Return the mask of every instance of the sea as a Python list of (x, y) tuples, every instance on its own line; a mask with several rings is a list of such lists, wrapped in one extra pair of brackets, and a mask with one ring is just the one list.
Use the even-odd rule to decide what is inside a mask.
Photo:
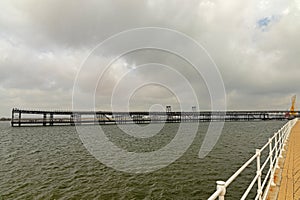
[[(178, 199), (206, 199), (216, 190), (216, 181), (221, 180), (225, 181), (255, 153), (255, 149), (262, 147), (271, 135), (283, 126), (286, 121), (254, 121), (252, 122), (225, 122), (221, 135), (213, 149), (203, 158), (198, 158), (199, 150), (206, 134), (209, 125), (208, 121), (199, 123), (196, 135), (192, 143), (180, 157), (165, 167), (150, 172), (140, 173), (121, 171), (103, 163), (88, 151), (81, 140), (75, 126), (31, 127), (11, 127), (9, 122), (0, 122), (0, 200), (13, 199), (98, 199)], [(139, 139), (133, 136), (127, 135), (116, 125), (105, 125), (101, 127), (111, 142), (124, 149), (134, 152), (154, 151), (168, 144), (177, 134), (179, 124), (173, 123), (166, 123), (158, 134), (147, 138)], [(255, 175), (255, 163), (247, 169), (227, 188), (226, 199), (239, 199)], [(250, 194), (249, 199), (254, 198), (256, 187)], [(104, 151), (100, 154), (108, 157), (112, 155)], [(88, 135), (91, 127), (83, 127)]]

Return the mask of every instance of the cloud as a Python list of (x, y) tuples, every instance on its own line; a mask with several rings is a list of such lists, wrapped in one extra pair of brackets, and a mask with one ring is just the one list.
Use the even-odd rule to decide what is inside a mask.
[[(163, 27), (177, 30), (190, 36), (205, 47), (219, 68), (225, 83), (228, 101), (228, 109), (286, 109), (290, 103), (289, 98), (294, 94), (300, 95), (299, 60), (300, 41), (299, 37), (300, 25), (299, 5), (298, 1), (287, 2), (283, 0), (270, 1), (262, 0), (243, 2), (236, 0), (225, 1), (213, 0), (190, 1), (176, 0), (171, 1), (153, 0), (114, 1), (106, 0), (97, 1), (93, 0), (84, 1), (74, 0), (61, 1), (57, 0), (36, 1), (32, 0), (25, 1), (3, 0), (0, 4), (0, 99), (1, 103), (0, 115), (9, 116), (11, 107), (46, 108), (70, 108), (72, 95), (73, 84), (77, 73), (83, 61), (95, 46), (112, 35), (133, 28), (149, 26)], [(113, 86), (118, 82), (118, 78), (125, 73), (136, 71), (135, 79), (140, 80), (149, 77), (159, 77), (167, 79), (173, 86), (180, 89), (180, 83), (166, 72), (142, 72), (138, 73), (139, 65), (149, 62), (156, 62), (172, 66), (192, 82), (199, 93), (200, 110), (210, 109), (209, 95), (205, 83), (201, 77), (195, 76), (189, 65), (172, 55), (153, 51), (141, 51), (124, 56), (114, 63), (105, 78), (105, 87), (99, 93), (103, 102), (109, 104), (108, 100)], [(133, 97), (138, 109), (143, 109), (142, 104), (158, 103), (156, 96), (166, 105), (170, 100), (170, 93), (156, 86), (148, 86)], [(81, 86), (82, 95), (92, 92), (97, 80), (91, 78), (94, 71), (84, 73), (85, 80)], [(113, 55), (99, 55), (92, 58), (95, 64), (94, 69), (98, 68)], [(127, 85), (133, 84), (135, 80), (132, 80)]]

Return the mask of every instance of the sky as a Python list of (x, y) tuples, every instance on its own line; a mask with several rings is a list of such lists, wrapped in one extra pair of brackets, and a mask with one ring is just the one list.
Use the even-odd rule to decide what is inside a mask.
[[(180, 105), (183, 110), (189, 111), (195, 103), (199, 110), (211, 110), (210, 94), (205, 77), (197, 76), (189, 64), (179, 57), (159, 50), (143, 49), (129, 53), (118, 58), (110, 65), (103, 77), (95, 77), (97, 70), (104, 70), (106, 62), (117, 56), (112, 49), (105, 49), (106, 55), (92, 52), (101, 43), (114, 35), (127, 30), (146, 27), (158, 27), (177, 31), (191, 38), (202, 46), (218, 68), (225, 86), (227, 110), (288, 110), (291, 103), (290, 99), (295, 93), (300, 99), (300, 0), (255, 0), (251, 1), (229, 0), (225, 1), (217, 0), (172, 0), (168, 1), (158, 0), (133, 0), (129, 1), (119, 0), (52, 0), (36, 1), (0, 0), (0, 116), (10, 117), (11, 108), (58, 110), (73, 110), (73, 99), (74, 84), (79, 73), (83, 77), (76, 91), (80, 94), (78, 108), (91, 109), (84, 98), (94, 95), (95, 99), (94, 108), (98, 110), (110, 110), (114, 88), (122, 87), (125, 92), (134, 86), (135, 90), (130, 94), (128, 102), (121, 100), (127, 96), (117, 89), (115, 109), (148, 110), (163, 109), (167, 105), (171, 105), (176, 109)], [(184, 86), (187, 81), (192, 86), (198, 98), (196, 103), (191, 100), (190, 94)], [(90, 65), (85, 71), (80, 70), (88, 59)], [(156, 35), (148, 35), (150, 41), (159, 41)], [(152, 84), (143, 84), (144, 80), (152, 81)], [(176, 40), (167, 42), (176, 46)], [(164, 85), (155, 82), (164, 81)], [(178, 96), (182, 97), (179, 103)]]

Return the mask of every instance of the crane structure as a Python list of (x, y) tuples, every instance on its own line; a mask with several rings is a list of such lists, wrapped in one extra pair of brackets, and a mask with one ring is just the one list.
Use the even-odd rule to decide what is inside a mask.
[(290, 108), (290, 115), (292, 116), (296, 116), (295, 107), (296, 99), (296, 95), (294, 95), (291, 99), (292, 104)]
[(296, 99), (296, 95), (294, 95), (293, 97), (292, 95), (291, 102), (291, 106), (289, 110), (286, 114), (285, 116), (287, 119), (291, 119), (295, 118), (298, 114), (295, 110)]

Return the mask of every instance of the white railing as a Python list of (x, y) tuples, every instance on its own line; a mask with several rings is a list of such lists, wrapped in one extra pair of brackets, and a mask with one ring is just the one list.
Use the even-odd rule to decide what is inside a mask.
[[(250, 164), (256, 161), (257, 169), (256, 174), (250, 184), (245, 191), (241, 198), (243, 200), (247, 197), (250, 192), (255, 184), (257, 184), (257, 192), (254, 200), (264, 200), (267, 198), (268, 192), (271, 186), (275, 186), (274, 179), (274, 175), (276, 168), (279, 168), (278, 162), (281, 157), (282, 159), (282, 153), (285, 147), (287, 139), (288, 138), (292, 128), (297, 122), (297, 118), (287, 122), (282, 128), (275, 133), (261, 149), (256, 149), (256, 153), (241, 167), (225, 182), (223, 181), (216, 181), (217, 187), (215, 192), (210, 196), (208, 200), (214, 200), (218, 198), (220, 200), (225, 200), (226, 189)], [(261, 166), (261, 155), (264, 150), (269, 153), (263, 164)], [(264, 169), (268, 169), (262, 181), (262, 173)]]

